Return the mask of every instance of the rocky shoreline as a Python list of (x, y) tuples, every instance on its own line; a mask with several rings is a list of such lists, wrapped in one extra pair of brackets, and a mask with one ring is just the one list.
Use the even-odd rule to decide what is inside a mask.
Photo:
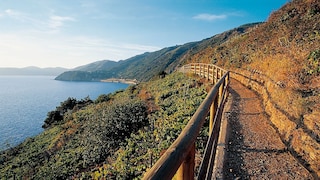
[(100, 81), (103, 82), (110, 82), (117, 83), (132, 84), (138, 84), (138, 80), (134, 79), (129, 79), (115, 78), (111, 78), (107, 79), (104, 79)]

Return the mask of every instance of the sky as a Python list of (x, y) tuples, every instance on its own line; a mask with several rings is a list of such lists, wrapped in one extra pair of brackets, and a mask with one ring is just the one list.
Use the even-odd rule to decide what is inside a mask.
[(117, 61), (126, 59), (145, 52), (152, 52), (170, 46), (181, 45), (188, 42), (199, 41), (247, 23), (266, 21), (271, 13), (277, 10), (290, 0), (167, 0), (0, 0), (0, 67), (25, 67), (29, 66), (48, 67), (60, 67), (71, 68), (101, 60), (112, 60)]

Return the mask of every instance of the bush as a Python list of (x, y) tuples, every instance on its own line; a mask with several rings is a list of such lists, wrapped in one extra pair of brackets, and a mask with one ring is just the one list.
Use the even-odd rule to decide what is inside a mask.
[(56, 110), (55, 110), (48, 112), (47, 117), (45, 120), (43, 126), (42, 124), (42, 128), (47, 128), (54, 124), (63, 120), (65, 115), (67, 114), (71, 114), (76, 111), (85, 107), (88, 105), (93, 103), (93, 101), (88, 97), (85, 98), (78, 101), (74, 98), (69, 97), (68, 99), (60, 103), (60, 106), (56, 107)]
[(82, 145), (84, 147), (83, 158), (85, 167), (86, 166), (101, 162), (109, 155), (115, 152), (115, 149), (120, 146), (124, 142), (125, 138), (129, 137), (132, 132), (136, 132), (142, 127), (148, 124), (147, 115), (147, 110), (146, 105), (142, 102), (136, 99), (125, 99), (120, 102), (118, 101), (111, 105), (106, 105), (100, 114), (92, 114), (89, 121), (86, 123), (86, 127), (83, 134), (83, 138)]
[(111, 94), (104, 94), (100, 95), (95, 101), (95, 105), (96, 104), (109, 101), (111, 98)]
[(308, 58), (307, 71), (309, 75), (319, 75), (320, 73), (320, 51), (319, 49), (314, 51), (313, 51), (309, 54)]
[(147, 169), (153, 165), (161, 155), (171, 144), (178, 136), (202, 101), (205, 97), (206, 93), (203, 86), (197, 86), (194, 78), (187, 77), (183, 74), (178, 73), (174, 73), (162, 79), (158, 79), (143, 86), (140, 93), (147, 94), (153, 98), (143, 98), (148, 101), (148, 105), (154, 107), (153, 111), (149, 114), (149, 122), (150, 126), (145, 127), (127, 137), (125, 141), (115, 153), (112, 160), (109, 161), (90, 175), (94, 178), (100, 177), (110, 179), (140, 179)]

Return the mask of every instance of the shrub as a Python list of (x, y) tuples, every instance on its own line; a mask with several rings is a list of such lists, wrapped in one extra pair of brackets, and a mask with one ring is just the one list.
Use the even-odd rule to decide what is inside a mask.
[(85, 107), (88, 105), (93, 103), (93, 101), (88, 97), (85, 98), (80, 100), (79, 101), (74, 98), (69, 97), (68, 99), (60, 103), (60, 106), (56, 107), (56, 110), (55, 110), (48, 112), (47, 117), (45, 120), (43, 125), (42, 128), (47, 128), (54, 124), (63, 120), (65, 115), (69, 115), (76, 111)]
[(320, 51), (319, 49), (314, 51), (313, 51), (309, 54), (308, 59), (307, 67), (307, 71), (309, 75), (319, 75), (320, 73)]
[(102, 162), (107, 156), (115, 152), (115, 149), (120, 146), (124, 142), (125, 138), (129, 137), (132, 132), (136, 132), (143, 126), (147, 125), (147, 109), (144, 103), (136, 99), (128, 99), (126, 98), (121, 101), (114, 102), (112, 105), (108, 104), (105, 105), (104, 110), (98, 114), (92, 114), (89, 121), (86, 123), (86, 127), (83, 134), (83, 138), (82, 145), (84, 148), (83, 156), (84, 162), (84, 166), (92, 165), (96, 163)]

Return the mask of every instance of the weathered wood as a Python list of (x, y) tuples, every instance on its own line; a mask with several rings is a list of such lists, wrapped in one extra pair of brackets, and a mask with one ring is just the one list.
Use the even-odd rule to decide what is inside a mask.
[(214, 99), (212, 104), (210, 108), (210, 112), (209, 127), (209, 136), (212, 132), (213, 128), (214, 120), (218, 105), (218, 101), (219, 97), (217, 96), (216, 95), (215, 99)]
[[(221, 104), (224, 100), (224, 93), (227, 86), (229, 74), (228, 72), (214, 65), (210, 65), (212, 68), (212, 76), (209, 75), (209, 65), (204, 64), (200, 63), (194, 63), (187, 66), (183, 71), (185, 74), (186, 68), (189, 72), (193, 72), (204, 77), (206, 77), (216, 83), (210, 91), (205, 99), (201, 104), (186, 126), (178, 137), (148, 172), (144, 175), (143, 179), (171, 179), (176, 174), (177, 179), (194, 179), (194, 167), (195, 145), (195, 141), (210, 110), (210, 126), (212, 139), (208, 149), (213, 148), (215, 152), (216, 146), (211, 144), (218, 135), (216, 131), (221, 126), (215, 125), (220, 122), (219, 110), (222, 111)], [(206, 157), (209, 156), (208, 161), (203, 165), (208, 165), (210, 162), (210, 156), (212, 156), (208, 150)], [(221, 73), (224, 73), (223, 77)]]
[(192, 180), (194, 179), (194, 175), (195, 159), (195, 145), (194, 143), (189, 153), (186, 158), (182, 163), (179, 168), (176, 174), (176, 179), (179, 180)]
[[(212, 102), (212, 99), (214, 99), (218, 92), (218, 86), (214, 86), (209, 93), (189, 122), (178, 137), (168, 149), (150, 170), (145, 174), (144, 179), (171, 179), (181, 164), (187, 156), (193, 145), (196, 139), (205, 120)], [(219, 81), (218, 84), (221, 85), (222, 81)]]
[(209, 81), (210, 77), (210, 67), (211, 66), (207, 65), (207, 78)]
[[(215, 114), (215, 115), (212, 133), (209, 136), (209, 138), (206, 145), (205, 151), (202, 162), (201, 163), (198, 174), (197, 179), (201, 180), (204, 179), (212, 179), (212, 172), (214, 164), (216, 149), (219, 136), (219, 131), (221, 123), (221, 118), (224, 105), (226, 99), (223, 99), (222, 103), (221, 101)], [(227, 95), (227, 89), (224, 89), (222, 95), (223, 97), (226, 93)]]

